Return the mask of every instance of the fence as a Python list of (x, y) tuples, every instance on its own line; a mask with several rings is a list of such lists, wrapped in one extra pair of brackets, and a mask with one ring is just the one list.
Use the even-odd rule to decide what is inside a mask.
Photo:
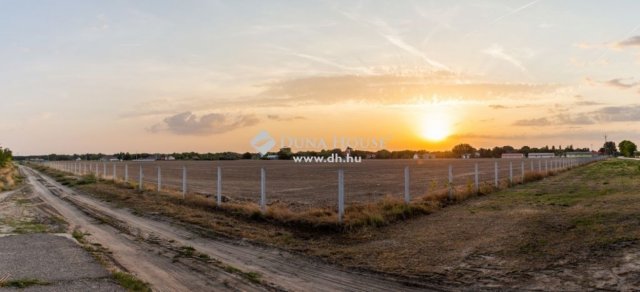
[(345, 205), (374, 202), (386, 196), (396, 196), (408, 203), (417, 197), (448, 191), (450, 197), (461, 190), (477, 192), (483, 187), (505, 187), (515, 183), (523, 182), (528, 173), (546, 174), (560, 171), (602, 159), (601, 157), (580, 158), (518, 159), (465, 159), (409, 160), (365, 160), (361, 163), (342, 164), (338, 163), (295, 163), (291, 161), (272, 161), (250, 160), (228, 161), (143, 161), (111, 162), (89, 161), (45, 162), (48, 166), (78, 175), (95, 174), (98, 178), (130, 183), (140, 188), (180, 192), (182, 196), (195, 195), (210, 197), (219, 205), (228, 200), (257, 202), (264, 212), (270, 203), (283, 203), (293, 210), (302, 210), (314, 207), (337, 207), (340, 219), (344, 213)]

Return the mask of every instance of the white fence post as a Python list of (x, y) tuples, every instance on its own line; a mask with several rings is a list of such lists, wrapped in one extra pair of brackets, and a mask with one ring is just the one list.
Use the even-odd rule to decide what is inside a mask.
[(494, 173), (495, 187), (498, 188), (499, 188), (499, 175), (498, 162), (496, 161), (494, 166)]
[(452, 166), (450, 163), (448, 170), (449, 173), (448, 174), (449, 199), (452, 200), (453, 198), (453, 173)]
[(475, 163), (475, 175), (474, 180), (475, 192), (476, 196), (479, 192), (479, 172), (478, 163)]
[(260, 206), (262, 213), (265, 213), (266, 211), (266, 173), (265, 168), (261, 168), (261, 189)]
[(547, 175), (549, 171), (548, 168), (548, 164), (549, 160), (545, 160), (545, 172)]
[(186, 199), (187, 187), (187, 171), (186, 166), (183, 166), (182, 184), (182, 191), (183, 199)]
[(143, 168), (142, 163), (139, 167), (139, 190), (143, 190)]
[(525, 164), (524, 159), (521, 163), (521, 182), (524, 183), (525, 181)]
[(541, 165), (541, 160), (538, 160), (538, 172), (540, 172), (541, 174), (542, 170)]
[(344, 209), (344, 170), (339, 168), (338, 173), (338, 220), (341, 225), (343, 223)]
[(509, 184), (512, 185), (513, 183), (513, 164), (510, 160), (509, 169)]
[(103, 163), (103, 178), (106, 179), (107, 175), (107, 170), (106, 163)]
[(534, 172), (534, 163), (532, 159), (530, 162), (531, 173), (532, 172)]
[(113, 181), (116, 181), (117, 179), (116, 167), (116, 163), (114, 163), (113, 166)]
[(125, 183), (128, 183), (128, 164), (125, 164)]
[(218, 166), (217, 169), (217, 206), (221, 206), (222, 201), (221, 196), (222, 180), (221, 167)]
[(159, 192), (161, 191), (162, 181), (161, 167), (159, 165), (157, 168), (157, 191)]
[(409, 204), (410, 202), (410, 187), (409, 189), (410, 181), (410, 177), (409, 168), (407, 165), (404, 169), (404, 200), (406, 204)]

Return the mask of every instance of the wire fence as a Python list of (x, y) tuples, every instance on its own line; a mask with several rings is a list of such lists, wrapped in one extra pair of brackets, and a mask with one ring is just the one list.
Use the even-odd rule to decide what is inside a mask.
[(140, 188), (180, 192), (184, 197), (193, 195), (211, 198), (214, 205), (228, 201), (249, 201), (259, 203), (263, 209), (274, 203), (283, 203), (295, 210), (329, 206), (344, 210), (345, 205), (375, 202), (387, 196), (402, 198), (407, 202), (426, 196), (463, 189), (477, 192), (483, 187), (503, 187), (524, 181), (527, 174), (547, 174), (560, 171), (602, 159), (602, 157), (580, 157), (582, 158), (468, 159), (401, 160), (365, 160), (361, 163), (298, 163), (282, 160), (268, 161), (260, 160), (216, 161), (139, 161), (113, 162), (91, 161), (64, 161), (44, 162), (47, 166), (78, 175), (93, 174), (99, 178), (132, 184)]

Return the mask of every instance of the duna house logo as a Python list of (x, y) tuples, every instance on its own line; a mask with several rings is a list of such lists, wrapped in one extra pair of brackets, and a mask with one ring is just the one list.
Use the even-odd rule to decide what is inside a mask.
[(270, 135), (267, 131), (263, 131), (258, 134), (251, 140), (251, 144), (262, 156), (266, 155), (268, 151), (272, 149), (276, 144), (276, 142)]

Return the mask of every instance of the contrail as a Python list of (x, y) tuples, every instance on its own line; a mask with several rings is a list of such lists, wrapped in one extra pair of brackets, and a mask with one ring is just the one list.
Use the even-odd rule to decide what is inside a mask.
[(507, 17), (515, 14), (533, 5), (542, 0), (535, 0), (511, 11), (493, 20), (492, 23), (495, 23)]
[(377, 29), (376, 33), (382, 37), (391, 44), (416, 57), (420, 58), (432, 67), (440, 70), (451, 71), (447, 66), (430, 58), (419, 49), (409, 44), (402, 39), (390, 25), (379, 19), (376, 21), (370, 21), (357, 16), (345, 11), (337, 10), (340, 14), (353, 21), (369, 27), (373, 27)]

